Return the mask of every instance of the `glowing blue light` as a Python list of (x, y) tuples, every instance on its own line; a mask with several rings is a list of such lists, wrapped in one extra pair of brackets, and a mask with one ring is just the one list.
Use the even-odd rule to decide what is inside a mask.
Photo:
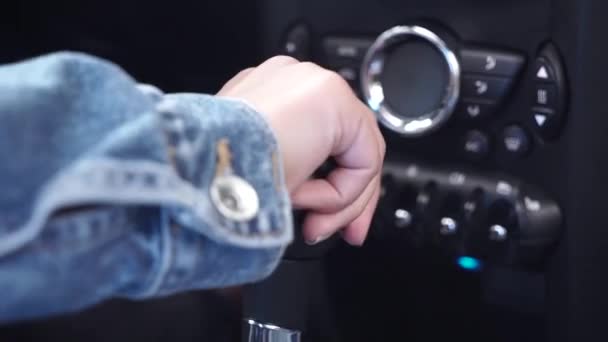
[(457, 262), (458, 266), (467, 271), (479, 271), (481, 268), (481, 263), (478, 259), (471, 257), (465, 256), (463, 256), (458, 258)]

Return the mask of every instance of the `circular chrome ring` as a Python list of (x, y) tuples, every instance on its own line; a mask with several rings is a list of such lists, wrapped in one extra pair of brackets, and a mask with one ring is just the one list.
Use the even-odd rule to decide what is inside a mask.
[[(415, 137), (423, 135), (439, 127), (449, 119), (455, 109), (460, 93), (460, 65), (456, 56), (443, 40), (433, 32), (423, 27), (417, 26), (397, 26), (382, 33), (368, 51), (364, 60), (361, 70), (361, 86), (368, 105), (375, 111), (379, 121), (388, 128), (404, 136)], [(380, 80), (383, 71), (387, 48), (412, 37), (421, 38), (433, 45), (441, 54), (447, 63), (449, 71), (448, 83), (440, 103), (437, 108), (427, 113), (422, 113), (416, 118), (405, 118), (399, 115), (389, 106), (385, 100), (384, 90)]]

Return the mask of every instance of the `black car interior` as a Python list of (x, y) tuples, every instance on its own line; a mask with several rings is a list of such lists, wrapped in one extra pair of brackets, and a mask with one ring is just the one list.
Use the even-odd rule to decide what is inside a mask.
[(608, 117), (605, 112), (606, 42), (608, 3), (601, 0), (323, 0), (130, 1), (104, 0), (38, 2), (26, 0), (4, 5), (0, 15), (0, 62), (7, 63), (48, 52), (67, 49), (87, 52), (115, 61), (140, 81), (155, 84), (167, 92), (214, 92), (236, 72), (280, 53), (317, 63), (340, 74), (377, 116), (388, 145), (381, 200), (365, 247), (355, 249), (335, 239), (315, 249), (294, 244), (277, 273), (262, 284), (248, 286), (244, 291), (244, 310), (229, 300), (207, 292), (186, 294), (150, 302), (111, 301), (81, 313), (0, 328), (0, 340), (125, 340), (134, 341), (189, 340), (240, 341), (242, 318), (255, 318), (303, 332), (303, 341), (608, 341), (608, 226), (606, 222), (608, 183), (608, 159), (603, 148), (608, 145)]

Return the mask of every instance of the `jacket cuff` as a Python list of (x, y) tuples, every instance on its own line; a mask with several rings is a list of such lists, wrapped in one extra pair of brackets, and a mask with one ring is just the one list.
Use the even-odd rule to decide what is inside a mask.
[(293, 226), (291, 210), (280, 154), (275, 136), (265, 119), (249, 105), (241, 101), (196, 94), (176, 94), (165, 96), (157, 107), (166, 136), (169, 160), (180, 177), (195, 187), (198, 193), (190, 207), (175, 207), (171, 209), (172, 218), (179, 224), (200, 232), (218, 242), (244, 248), (269, 248), (284, 247), (293, 240)]

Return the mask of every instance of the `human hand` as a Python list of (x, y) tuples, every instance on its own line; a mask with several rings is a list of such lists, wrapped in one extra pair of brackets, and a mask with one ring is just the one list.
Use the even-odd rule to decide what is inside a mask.
[[(242, 71), (227, 83), (217, 95), (244, 100), (265, 116), (276, 135), (281, 153), (288, 188), (294, 208), (307, 210), (309, 213), (304, 223), (303, 232), (305, 240), (312, 244), (322, 242), (343, 227), (342, 235), (348, 243), (359, 246), (364, 243), (379, 198), (382, 163), (385, 155), (385, 143), (373, 114), (355, 95), (347, 84), (339, 75), (308, 62), (301, 63), (291, 57), (279, 56), (270, 59), (259, 66)], [(333, 157), (338, 165), (325, 179), (311, 179), (312, 175), (329, 157)]]

